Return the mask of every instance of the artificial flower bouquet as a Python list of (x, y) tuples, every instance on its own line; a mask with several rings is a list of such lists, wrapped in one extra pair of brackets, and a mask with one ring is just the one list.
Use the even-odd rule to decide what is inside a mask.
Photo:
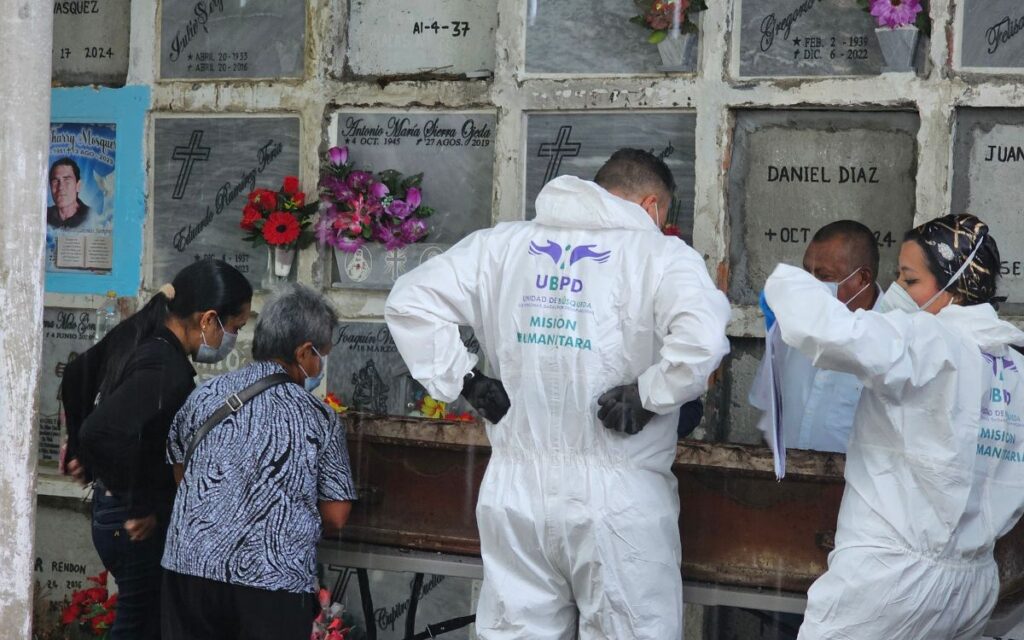
[(107, 639), (116, 616), (117, 594), (109, 595), (107, 588), (108, 573), (104, 571), (98, 575), (86, 579), (94, 585), (71, 593), (71, 600), (62, 608), (61, 623), (65, 628), (75, 628), (80, 636), (93, 637), (103, 639)]
[(324, 398), (325, 404), (339, 414), (343, 414), (348, 411), (348, 407), (344, 405), (340, 398), (330, 391)]
[(264, 245), (283, 248), (294, 248), (307, 246), (312, 240), (313, 236), (311, 231), (312, 219), (319, 206), (318, 202), (307, 203), (305, 193), (300, 191), (298, 177), (289, 176), (284, 179), (282, 187), (276, 191), (259, 188), (249, 194), (243, 210), (240, 226), (246, 233), (245, 238), (255, 246)]
[(310, 640), (354, 640), (365, 637), (356, 626), (352, 616), (346, 612), (342, 604), (335, 602), (331, 603), (331, 593), (326, 589), (320, 588), (318, 595), (321, 612), (314, 621), (311, 633)]
[(409, 415), (413, 417), (421, 417), (429, 419), (453, 422), (472, 422), (476, 420), (470, 412), (456, 413), (449, 410), (449, 404), (435, 399), (423, 392), (420, 392), (415, 395), (417, 410)]
[(640, 11), (640, 15), (635, 16), (629, 21), (649, 30), (648, 43), (657, 44), (663, 41), (674, 31), (678, 33), (697, 33), (697, 24), (691, 19), (692, 14), (707, 9), (706, 3), (702, 0), (635, 0), (636, 7)]
[(405, 177), (399, 171), (391, 170), (374, 173), (355, 168), (349, 160), (348, 147), (333, 147), (327, 153), (321, 165), (320, 196), (326, 207), (316, 225), (316, 236), (320, 243), (348, 253), (354, 253), (365, 244), (374, 242), (382, 244), (386, 250), (394, 250), (424, 240), (430, 231), (426, 221), (435, 211), (422, 203), (422, 187), (423, 173)]
[(875, 18), (879, 27), (887, 27), (893, 29), (915, 26), (923, 33), (928, 34), (930, 30), (929, 13), (927, 9), (927, 0), (858, 0), (858, 4)]

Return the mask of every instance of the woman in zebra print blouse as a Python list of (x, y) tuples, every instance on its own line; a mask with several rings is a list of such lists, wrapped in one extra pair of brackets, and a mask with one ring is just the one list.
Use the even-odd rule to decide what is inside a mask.
[[(252, 366), (213, 379), (194, 391), (172, 422), (167, 456), (181, 478), (164, 554), (163, 631), (164, 640), (203, 638), (308, 639), (316, 609), (316, 548), (323, 528), (336, 531), (344, 525), (355, 493), (342, 426), (335, 412), (311, 394), (323, 376), (338, 316), (322, 296), (299, 285), (290, 285), (265, 307), (255, 329)], [(261, 392), (214, 427), (196, 448), (185, 470), (182, 466), (194, 435), (226, 399), (259, 380), (281, 372), (292, 380)]]

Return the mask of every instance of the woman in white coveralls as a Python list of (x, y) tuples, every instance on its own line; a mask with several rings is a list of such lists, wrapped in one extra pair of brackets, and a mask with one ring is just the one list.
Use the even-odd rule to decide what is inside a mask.
[(849, 311), (823, 284), (801, 269), (780, 264), (766, 283), (767, 300), (777, 318), (784, 341), (812, 358), (816, 367), (855, 374), (864, 384), (847, 456), (846, 488), (838, 519), (835, 550), (830, 554), (828, 571), (812, 585), (800, 640), (956, 640), (979, 638), (995, 604), (1000, 586), (992, 551), (996, 540), (1012, 528), (1024, 508), (1023, 358), (1009, 346), (1024, 344), (1024, 333), (998, 318), (993, 305), (1000, 262), (997, 244), (984, 223), (970, 215), (948, 215), (909, 231), (900, 251), (898, 278), (885, 294), (880, 311)]

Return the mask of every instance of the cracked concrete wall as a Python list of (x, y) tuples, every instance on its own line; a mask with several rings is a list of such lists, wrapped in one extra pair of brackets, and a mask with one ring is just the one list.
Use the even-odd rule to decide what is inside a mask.
[(23, 0), (6, 2), (0, 14), (0, 57), (4, 62), (1, 74), (5, 88), (0, 97), (0, 178), (5, 186), (0, 192), (0, 209), (3, 213), (3, 234), (0, 246), (0, 359), (0, 546), (0, 629), (5, 637), (29, 638), (31, 628), (35, 510), (36, 434), (32, 428), (38, 414), (38, 389), (41, 368), (45, 194), (49, 144), (49, 81), (51, 69), (52, 11), (48, 4)]

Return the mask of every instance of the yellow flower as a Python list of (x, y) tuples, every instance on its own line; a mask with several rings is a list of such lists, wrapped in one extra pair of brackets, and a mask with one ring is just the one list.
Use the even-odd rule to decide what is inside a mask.
[(425, 417), (437, 419), (442, 419), (445, 417), (447, 406), (445, 402), (438, 401), (427, 395), (423, 400), (420, 409), (420, 411)]
[(324, 400), (325, 403), (339, 414), (344, 413), (349, 409), (341, 402), (339, 398), (332, 393), (328, 393)]

